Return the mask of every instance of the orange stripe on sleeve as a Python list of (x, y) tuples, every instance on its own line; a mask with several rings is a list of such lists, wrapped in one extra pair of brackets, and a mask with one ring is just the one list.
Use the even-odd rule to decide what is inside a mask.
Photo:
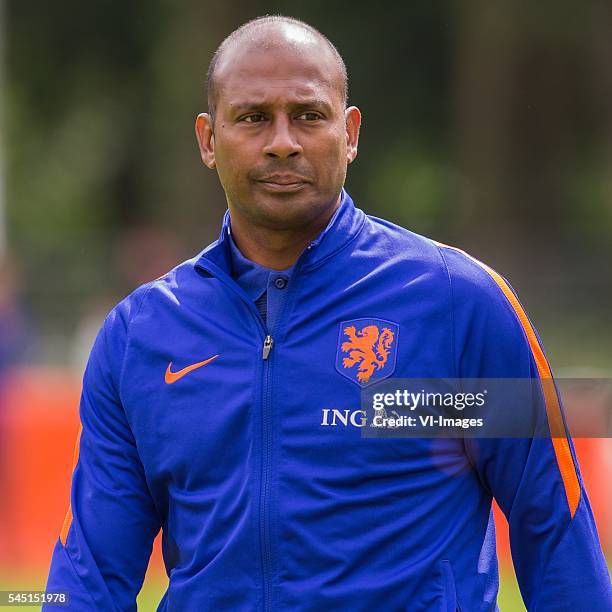
[(557, 462), (563, 482), (571, 517), (573, 518), (580, 500), (580, 486), (563, 421), (559, 399), (550, 367), (535, 333), (534, 329), (523, 308), (506, 281), (494, 270), (460, 249), (440, 243), (436, 244), (460, 252), (478, 265), (488, 273), (502, 291), (514, 310), (527, 337), (537, 368), (541, 383), (553, 446)]
[[(71, 504), (69, 501), (69, 506), (63, 524), (60, 534), (60, 540), (63, 546), (65, 546), (68, 533), (70, 527), (72, 522), (73, 516), (72, 511)], [(80, 439), (82, 430), (82, 424), (80, 424), (78, 432), (74, 450), (73, 459), (72, 474), (73, 474), (79, 457)]]

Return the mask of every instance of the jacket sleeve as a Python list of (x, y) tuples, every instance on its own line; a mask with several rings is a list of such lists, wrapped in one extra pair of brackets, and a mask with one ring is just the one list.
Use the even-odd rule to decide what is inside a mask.
[[(80, 428), (75, 450), (69, 509), (62, 529), (53, 551), (46, 591), (67, 591), (69, 595), (69, 609), (78, 611), (103, 610), (136, 610), (136, 597), (142, 585), (152, 548), (152, 542), (160, 527), (160, 522), (145, 479), (145, 474), (128, 420), (120, 399), (120, 378), (130, 316), (134, 300), (129, 298), (110, 313), (97, 337), (85, 371), (80, 406)], [(60, 609), (55, 606), (46, 606), (42, 609)]]
[(594, 519), (550, 368), (536, 332), (509, 284), (494, 271), (463, 253), (444, 248), (443, 252), (449, 271), (454, 309), (455, 368), (458, 378), (504, 378), (537, 379), (533, 427), (552, 433), (547, 437), (513, 438), (465, 439), (466, 452), (483, 486), (496, 500), (508, 520), (513, 563), (524, 602), (529, 611), (612, 610), (612, 589), (609, 575), (598, 537)]

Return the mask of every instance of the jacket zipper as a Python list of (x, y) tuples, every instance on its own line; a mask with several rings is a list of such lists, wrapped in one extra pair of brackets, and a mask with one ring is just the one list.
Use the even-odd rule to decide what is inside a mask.
[(272, 591), (270, 574), (271, 570), (271, 557), (269, 523), (269, 501), (271, 450), (271, 430), (270, 415), (271, 411), (269, 398), (270, 392), (270, 363), (268, 359), (272, 350), (274, 341), (271, 335), (267, 333), (262, 348), (262, 357), (264, 364), (262, 407), (262, 475), (260, 495), (260, 541), (262, 556), (262, 571), (264, 600), (264, 610), (272, 610)]
[(268, 334), (265, 338), (263, 346), (262, 355), (263, 360), (267, 360), (272, 349), (273, 344), (273, 340), (272, 336)]
[[(271, 367), (270, 356), (274, 343), (273, 337), (269, 332), (254, 303), (248, 297), (228, 275), (214, 264), (200, 266), (216, 276), (233, 291), (246, 303), (261, 329), (265, 335), (262, 347), (263, 375), (262, 402), (262, 446), (261, 481), (259, 507), (259, 522), (263, 591), (263, 610), (272, 610), (271, 557), (271, 550), (269, 522), (269, 504), (271, 449), (271, 442), (272, 430), (270, 420), (270, 373)], [(294, 267), (294, 276), (298, 272), (303, 254)]]
[[(262, 356), (264, 372), (263, 379), (262, 414), (262, 475), (260, 497), (260, 541), (262, 553), (263, 603), (263, 611), (272, 611), (272, 580), (270, 575), (272, 570), (272, 555), (271, 550), (269, 497), (270, 497), (270, 473), (272, 438), (271, 407), (271, 371), (272, 365), (270, 357), (274, 344), (274, 339), (267, 327), (257, 312), (257, 318), (266, 333), (262, 348)], [(300, 267), (303, 254), (294, 265), (294, 278)], [(279, 322), (274, 328), (279, 329)]]

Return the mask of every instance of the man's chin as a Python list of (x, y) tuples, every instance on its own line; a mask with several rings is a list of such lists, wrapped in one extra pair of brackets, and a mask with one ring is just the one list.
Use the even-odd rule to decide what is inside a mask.
[(276, 230), (290, 230), (302, 228), (311, 224), (326, 211), (321, 201), (301, 191), (297, 191), (291, 194), (283, 193), (282, 197), (275, 196), (257, 199), (249, 215), (254, 223)]

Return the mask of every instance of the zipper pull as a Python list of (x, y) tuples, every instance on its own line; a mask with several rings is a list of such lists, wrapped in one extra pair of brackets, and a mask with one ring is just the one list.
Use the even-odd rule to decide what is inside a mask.
[(271, 335), (267, 335), (264, 342), (263, 347), (262, 356), (263, 360), (267, 360), (271, 351), (273, 344), (273, 339)]

